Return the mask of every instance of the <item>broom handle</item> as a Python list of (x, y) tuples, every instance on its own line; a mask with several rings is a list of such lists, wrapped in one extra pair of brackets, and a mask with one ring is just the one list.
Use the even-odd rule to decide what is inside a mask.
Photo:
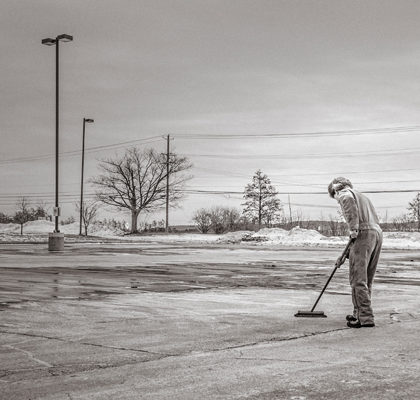
[(329, 283), (334, 275), (336, 271), (344, 262), (351, 245), (354, 241), (355, 240), (351, 238), (347, 244), (342, 254), (341, 259), (342, 262), (337, 264), (336, 265), (330, 276), (327, 281), (322, 290), (311, 310), (311, 312), (313, 312), (315, 308), (323, 294)]

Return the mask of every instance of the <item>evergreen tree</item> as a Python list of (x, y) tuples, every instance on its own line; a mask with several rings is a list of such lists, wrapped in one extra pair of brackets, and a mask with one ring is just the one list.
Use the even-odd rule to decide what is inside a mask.
[(276, 222), (279, 218), (283, 208), (277, 192), (267, 175), (263, 174), (261, 170), (257, 170), (252, 179), (252, 182), (245, 187), (244, 194), (245, 203), (241, 204), (245, 207), (242, 214), (255, 223), (257, 223), (259, 228), (264, 223), (270, 226)]
[(417, 230), (420, 231), (420, 193), (417, 193), (416, 197), (414, 198), (412, 202), (409, 202), (409, 206), (408, 209), (415, 222), (417, 222)]

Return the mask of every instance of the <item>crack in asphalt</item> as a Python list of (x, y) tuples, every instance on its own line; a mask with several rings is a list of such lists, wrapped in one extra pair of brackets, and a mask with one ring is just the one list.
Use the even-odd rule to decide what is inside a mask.
[[(99, 347), (125, 351), (137, 352), (155, 355), (160, 357), (144, 360), (136, 360), (138, 364), (146, 363), (161, 360), (167, 358), (183, 357), (191, 355), (202, 355), (215, 353), (250, 347), (272, 343), (278, 343), (302, 339), (310, 337), (328, 334), (341, 331), (349, 330), (351, 328), (346, 327), (316, 332), (312, 332), (301, 335), (289, 337), (276, 337), (265, 340), (220, 348), (203, 351), (196, 351), (194, 350), (187, 352), (175, 354), (168, 354), (152, 352), (144, 350), (134, 349), (122, 347), (109, 346), (92, 343), (66, 340), (61, 338), (25, 333), (14, 333), (0, 330), (0, 333), (13, 334), (47, 339), (56, 340), (67, 343), (72, 343)], [(256, 358), (234, 357), (235, 359), (252, 360), (273, 360), (266, 358)], [(102, 369), (107, 368), (112, 368), (122, 366), (120, 365), (114, 365), (102, 365), (97, 367)], [(310, 362), (306, 360), (293, 360), (299, 362)], [(290, 360), (272, 359), (279, 361), (292, 361)], [(412, 321), (400, 321), (404, 323)], [(55, 366), (58, 368), (61, 366)]]
[[(302, 335), (284, 338), (272, 338), (258, 342), (254, 342), (214, 349), (198, 352), (193, 350), (188, 352), (175, 354), (169, 354), (157, 353), (144, 350), (126, 348), (124, 347), (108, 346), (99, 344), (66, 340), (62, 338), (43, 335), (39, 335), (27, 333), (14, 333), (0, 330), (0, 333), (12, 334), (60, 341), (66, 343), (70, 343), (86, 345), (111, 349), (125, 351), (137, 352), (159, 356), (156, 358), (145, 360), (138, 360), (138, 364), (154, 361), (158, 361), (166, 358), (179, 357), (184, 357), (190, 355), (209, 354), (232, 350), (277, 342), (282, 342), (301, 339), (308, 337), (326, 334), (339, 331), (347, 330), (350, 328), (339, 328), (330, 330), (318, 332), (313, 332)], [(102, 365), (97, 368), (109, 368), (118, 367), (117, 365)], [(49, 367), (53, 368), (55, 367), (41, 360), (37, 360), (42, 364)], [(246, 358), (237, 358), (241, 360)], [(61, 366), (55, 366), (58, 368)]]
[(290, 337), (282, 338), (276, 338), (276, 337), (266, 340), (265, 340), (237, 345), (216, 349), (201, 352), (197, 352), (193, 351), (187, 353), (175, 355), (176, 356), (181, 356), (189, 354), (200, 354), (220, 352), (225, 351), (232, 350), (249, 347), (276, 342), (290, 341), (318, 335), (327, 334), (333, 332), (341, 331), (351, 329), (346, 327), (347, 328), (340, 328), (324, 331), (318, 332), (314, 332), (302, 335)]
[(309, 360), (301, 360), (293, 359), (295, 360), (288, 359), (272, 358), (268, 358), (260, 357), (262, 358), (254, 357), (236, 357), (233, 359), (240, 360), (260, 361), (277, 361), (290, 362), (309, 363), (313, 363), (313, 361)]
[(8, 348), (22, 353), (28, 356), (28, 358), (32, 360), (41, 365), (48, 367), (53, 367), (53, 365), (36, 357), (35, 357), (33, 353), (29, 351), (21, 349), (11, 345), (2, 345), (2, 347)]
[(25, 336), (54, 340), (66, 343), (72, 343), (76, 344), (92, 346), (125, 351), (138, 352), (148, 354), (156, 355), (164, 357), (174, 356), (171, 354), (165, 354), (138, 349), (126, 348), (124, 347), (110, 346), (99, 344), (86, 342), (82, 342), (70, 340), (67, 340), (62, 338), (50, 336), (33, 334), (28, 333), (14, 332), (0, 330), (0, 333)]

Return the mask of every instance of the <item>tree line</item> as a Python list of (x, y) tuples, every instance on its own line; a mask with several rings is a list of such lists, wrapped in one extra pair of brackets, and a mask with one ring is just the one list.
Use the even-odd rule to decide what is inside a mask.
[[(131, 147), (122, 154), (98, 161), (99, 174), (89, 181), (95, 189), (95, 199), (82, 203), (82, 220), (86, 236), (90, 225), (95, 219), (101, 204), (130, 214), (130, 233), (139, 233), (139, 216), (152, 213), (164, 207), (167, 199), (171, 208), (179, 206), (185, 194), (184, 189), (186, 184), (192, 177), (189, 172), (193, 165), (187, 158), (174, 153), (159, 153), (153, 149), (140, 150), (136, 147)], [(257, 229), (276, 226), (289, 227), (305, 224), (304, 218), (299, 212), (293, 217), (290, 208), (288, 219), (285, 215), (283, 204), (276, 189), (271, 183), (270, 178), (258, 169), (244, 188), (242, 210), (220, 206), (199, 209), (194, 212), (192, 219), (198, 230), (203, 233), (211, 231), (218, 233), (241, 229)], [(25, 222), (42, 218), (47, 218), (48, 214), (44, 205), (32, 207), (24, 196), (18, 203), (16, 213), (11, 217), (0, 212), (0, 222), (14, 222), (21, 225), (21, 232)], [(408, 213), (393, 219), (390, 223), (386, 222), (387, 227), (392, 226), (401, 230), (409, 230), (415, 228), (420, 232), (420, 192), (408, 205)], [(345, 225), (340, 217), (330, 216), (327, 222), (328, 231), (333, 235), (345, 234)], [(153, 227), (156, 231), (161, 227), (161, 223)], [(76, 208), (79, 212), (81, 204), (76, 204)]]

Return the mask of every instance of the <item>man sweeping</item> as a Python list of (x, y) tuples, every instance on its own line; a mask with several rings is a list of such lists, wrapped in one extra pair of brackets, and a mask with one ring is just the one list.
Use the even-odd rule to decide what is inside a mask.
[(343, 177), (337, 177), (328, 186), (329, 195), (337, 200), (340, 205), (344, 217), (348, 225), (350, 233), (350, 237), (355, 240), (349, 254), (349, 278), (352, 291), (352, 300), (354, 307), (353, 315), (346, 315), (347, 326), (351, 328), (375, 327), (374, 317), (371, 305), (371, 292), (373, 280), (380, 254), (382, 245), (382, 231), (379, 225), (379, 220), (375, 210), (370, 200), (364, 195), (354, 190), (351, 182), (347, 179)]

